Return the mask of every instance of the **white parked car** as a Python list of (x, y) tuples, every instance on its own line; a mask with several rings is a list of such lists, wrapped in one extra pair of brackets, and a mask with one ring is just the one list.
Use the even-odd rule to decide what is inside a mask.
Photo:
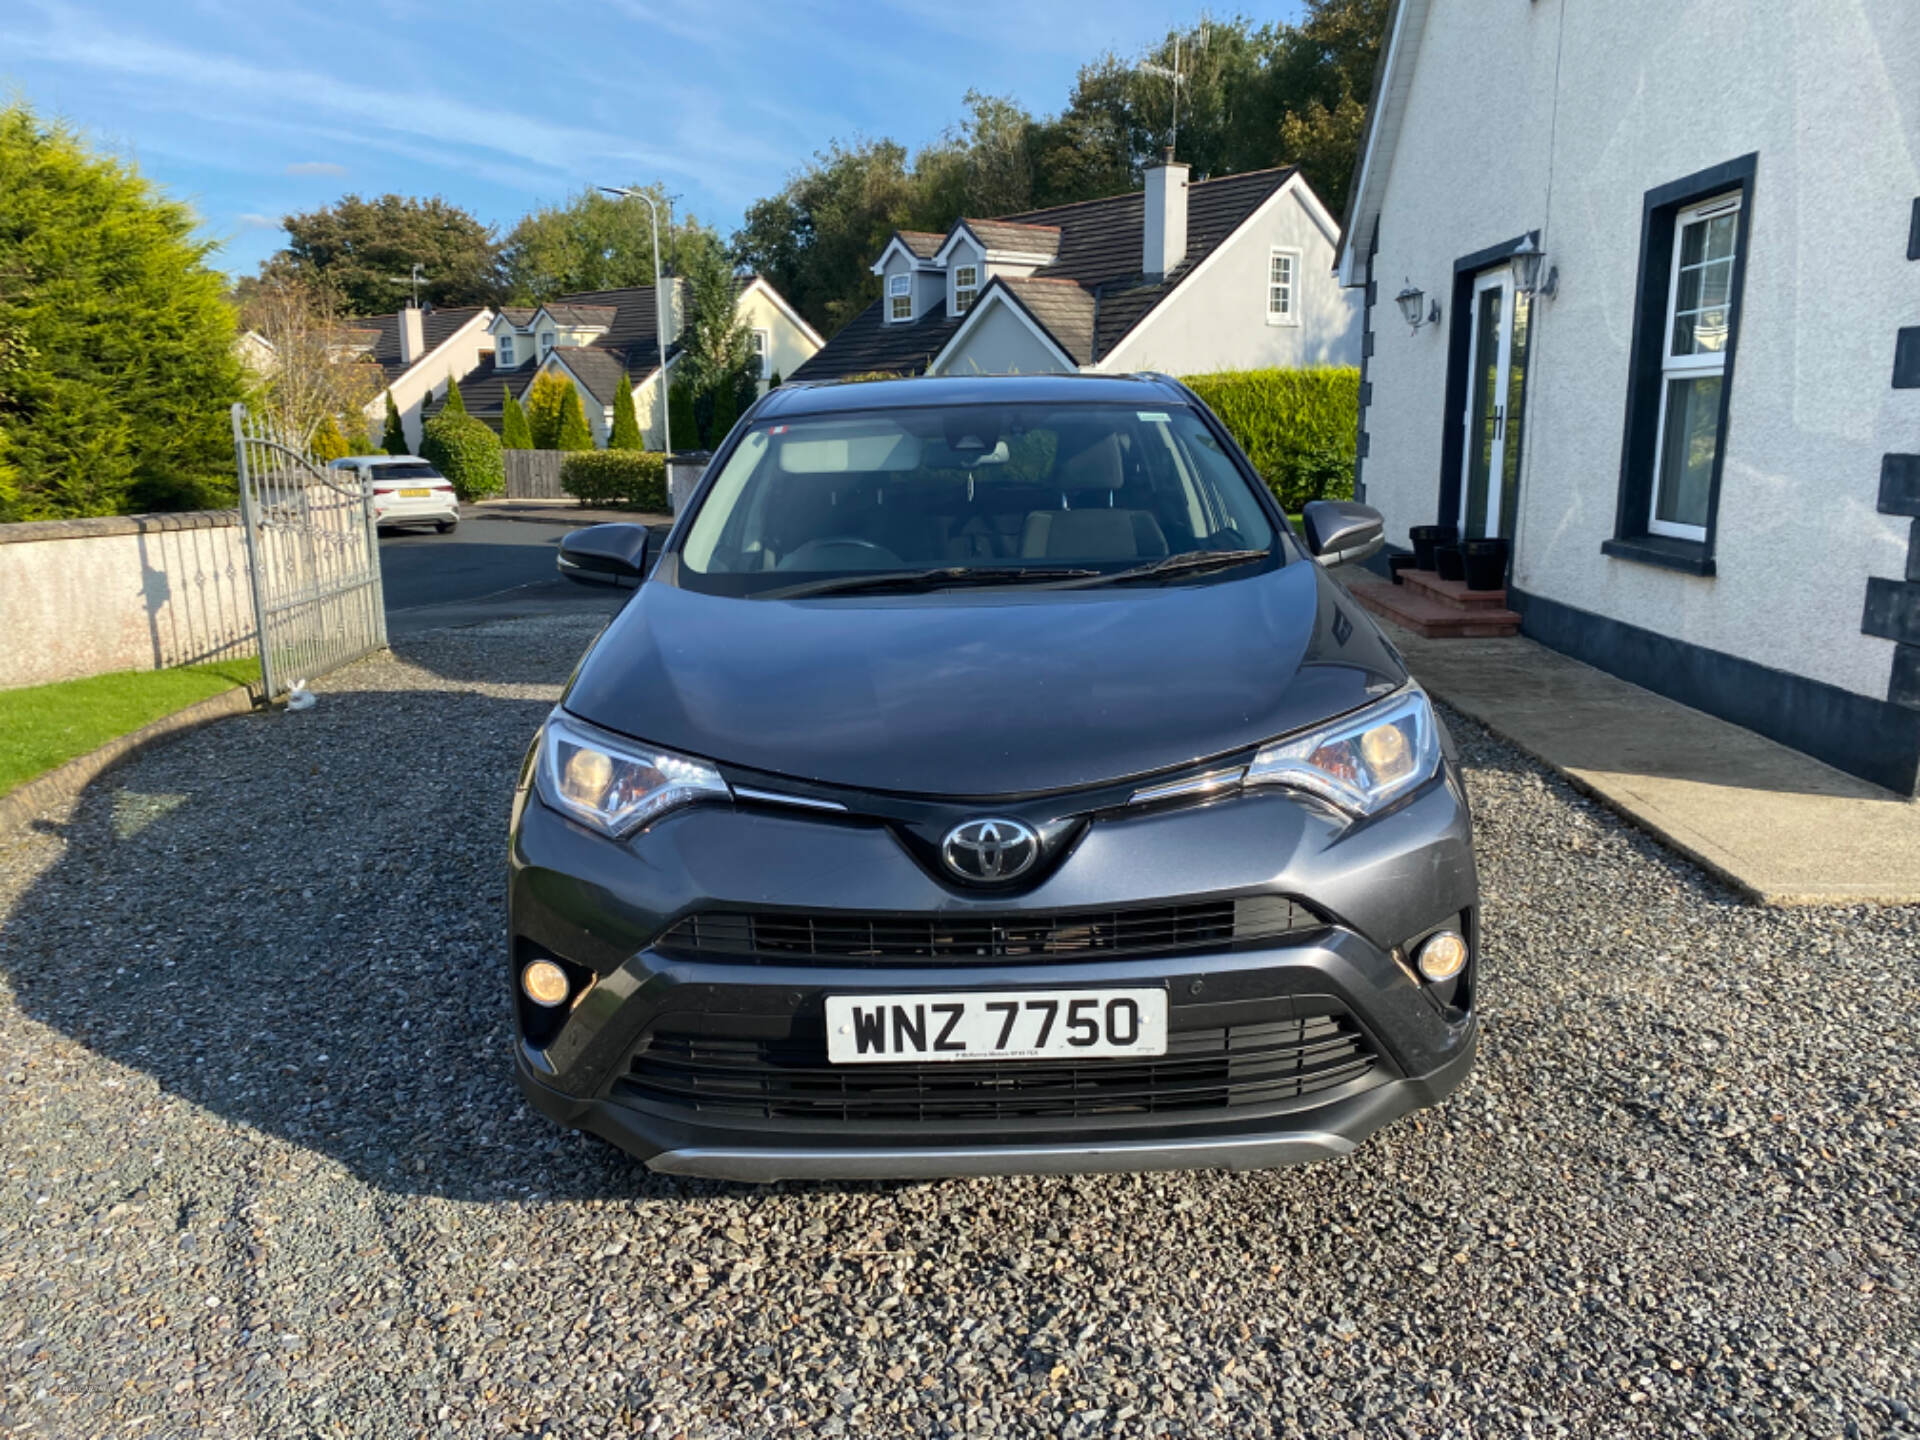
[(430, 463), (418, 457), (380, 454), (340, 458), (332, 462), (330, 469), (354, 471), (372, 493), (376, 526), (432, 524), (442, 533), (451, 532), (460, 520), (454, 486)]

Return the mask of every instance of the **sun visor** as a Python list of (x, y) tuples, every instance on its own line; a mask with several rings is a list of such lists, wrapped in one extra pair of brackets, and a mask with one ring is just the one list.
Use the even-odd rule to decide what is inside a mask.
[(921, 465), (921, 440), (896, 426), (868, 424), (837, 426), (807, 424), (805, 438), (780, 439), (778, 461), (781, 471), (793, 474), (840, 474), (916, 470)]

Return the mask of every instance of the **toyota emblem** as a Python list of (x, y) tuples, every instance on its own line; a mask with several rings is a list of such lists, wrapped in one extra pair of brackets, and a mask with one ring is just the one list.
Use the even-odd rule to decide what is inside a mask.
[(949, 869), (965, 880), (981, 883), (1000, 883), (1017, 878), (1032, 867), (1040, 856), (1040, 838), (1033, 828), (1018, 820), (1002, 818), (983, 818), (962, 823), (947, 833), (942, 845), (942, 856)]

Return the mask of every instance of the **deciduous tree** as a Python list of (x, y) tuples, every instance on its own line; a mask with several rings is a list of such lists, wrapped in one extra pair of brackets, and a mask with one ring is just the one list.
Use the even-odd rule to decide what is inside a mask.
[(419, 298), (440, 306), (487, 303), (499, 296), (499, 251), (493, 230), (466, 211), (437, 196), (426, 199), (389, 194), (369, 199), (351, 193), (320, 209), (283, 218), (290, 243), (267, 262), (265, 273), (283, 270), (331, 285), (349, 312), (362, 315), (390, 312), (412, 296), (411, 267), (417, 262), (424, 272)]
[[(521, 304), (537, 304), (562, 294), (652, 285), (654, 276), (651, 217), (641, 201), (610, 196), (589, 188), (559, 205), (536, 210), (523, 217), (506, 236), (501, 255), (501, 274), (508, 297)], [(663, 223), (668, 219), (668, 198), (660, 186), (645, 187), (655, 196)], [(663, 235), (663, 248), (671, 250), (671, 234)]]
[[(241, 313), (244, 324), (267, 343), (256, 363), (261, 379), (257, 398), (289, 444), (310, 448), (322, 426), (339, 416), (359, 414), (380, 390), (382, 374), (363, 340), (340, 316), (337, 297), (330, 287), (284, 271), (265, 276), (249, 292)], [(364, 420), (355, 427), (364, 432)]]

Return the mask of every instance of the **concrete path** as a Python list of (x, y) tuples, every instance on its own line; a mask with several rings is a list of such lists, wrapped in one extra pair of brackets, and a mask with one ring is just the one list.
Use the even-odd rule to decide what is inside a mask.
[(1741, 728), (1654, 694), (1522, 638), (1487, 640), (1427, 640), (1382, 621), (1416, 677), (1435, 695), (1566, 776), (1569, 780), (1762, 903), (1778, 905), (1920, 902), (1920, 805)]

